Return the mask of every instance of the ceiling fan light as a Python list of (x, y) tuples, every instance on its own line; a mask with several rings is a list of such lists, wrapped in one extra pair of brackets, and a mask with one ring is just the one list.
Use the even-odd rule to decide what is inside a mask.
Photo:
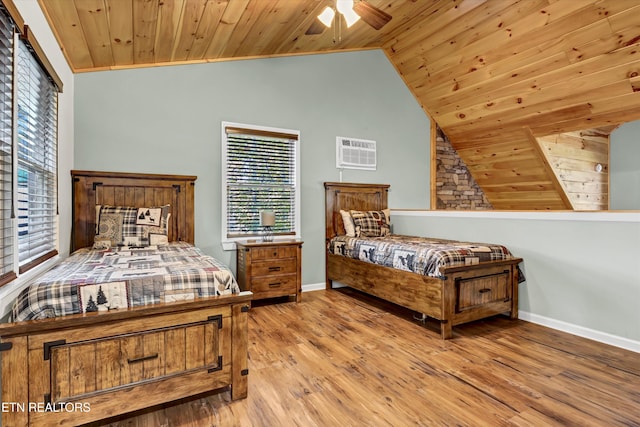
[(342, 13), (345, 19), (347, 26), (347, 28), (351, 27), (352, 25), (360, 19), (360, 16), (353, 11), (353, 9), (350, 9)]
[(353, 8), (354, 4), (353, 0), (336, 0), (336, 7), (338, 11), (344, 15), (350, 11), (353, 12)]
[(331, 7), (326, 7), (317, 18), (327, 27), (331, 27), (333, 20), (334, 20), (335, 12)]

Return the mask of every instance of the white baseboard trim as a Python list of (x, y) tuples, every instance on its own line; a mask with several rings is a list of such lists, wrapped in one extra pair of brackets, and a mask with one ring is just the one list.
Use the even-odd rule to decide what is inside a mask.
[(322, 283), (310, 284), (302, 285), (301, 287), (302, 292), (316, 291), (325, 289), (325, 284), (323, 281)]
[[(326, 286), (325, 282), (320, 282), (322, 283), (312, 284), (302, 285), (302, 292), (304, 292), (322, 290), (326, 289)], [(333, 284), (333, 288), (337, 288), (344, 287), (346, 286), (334, 281)]]
[[(591, 329), (550, 318), (519, 310), (519, 319), (544, 326), (603, 343), (635, 352), (640, 353), (640, 342)], [(302, 285), (302, 292), (316, 291), (325, 289), (325, 282), (322, 283)], [(334, 281), (333, 286), (335, 288), (346, 286)]]
[(519, 313), (519, 319), (527, 321), (544, 326), (603, 343), (635, 352), (640, 353), (640, 342), (599, 331), (538, 315), (520, 310)]

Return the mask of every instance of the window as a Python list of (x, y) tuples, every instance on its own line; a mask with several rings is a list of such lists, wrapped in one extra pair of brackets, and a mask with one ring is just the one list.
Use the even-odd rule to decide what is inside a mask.
[(13, 27), (10, 21), (4, 14), (0, 13), (0, 240), (1, 244), (0, 251), (0, 285), (7, 283), (15, 278), (13, 255), (13, 244), (14, 236), (12, 216), (13, 157), (12, 146), (13, 135), (12, 112), (13, 104), (12, 100), (13, 40)]
[(57, 103), (58, 89), (62, 85), (41, 64), (50, 64), (37, 53), (42, 51), (24, 25), (24, 37), (18, 37), (16, 26), (0, 2), (0, 235), (0, 286), (9, 282), (25, 272), (57, 254)]
[(16, 203), (17, 215), (19, 264), (21, 273), (56, 254), (57, 238), (57, 93), (56, 88), (24, 43), (19, 42), (16, 68), (17, 138), (17, 198)]
[(299, 218), (300, 214), (299, 201), (299, 131), (263, 127), (222, 122), (223, 176), (223, 240), (230, 241), (241, 238), (258, 237), (262, 231), (260, 224), (260, 211), (271, 211), (275, 213), (275, 225), (272, 232), (276, 236), (299, 236)]

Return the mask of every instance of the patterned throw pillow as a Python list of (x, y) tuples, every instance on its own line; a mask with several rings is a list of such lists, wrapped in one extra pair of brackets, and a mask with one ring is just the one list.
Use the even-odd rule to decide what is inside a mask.
[(170, 213), (170, 205), (159, 207), (144, 207), (142, 208), (102, 205), (97, 208), (96, 233), (94, 240), (94, 249), (103, 249), (114, 246), (147, 246), (151, 244), (167, 244), (168, 224)]
[(390, 234), (390, 220), (389, 209), (379, 211), (359, 211), (351, 210), (350, 212), (354, 222), (356, 237), (383, 237)]

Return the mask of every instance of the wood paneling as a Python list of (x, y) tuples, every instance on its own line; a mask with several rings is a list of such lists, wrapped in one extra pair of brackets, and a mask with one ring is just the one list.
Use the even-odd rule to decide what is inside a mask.
[(328, 29), (316, 35), (304, 34), (320, 12), (334, 1), (302, 0), (85, 0), (79, 1), (38, 0), (74, 72), (90, 71), (100, 69), (161, 65), (172, 63), (204, 62), (240, 58), (324, 52), (328, 51), (379, 48), (392, 32), (403, 33), (405, 27), (415, 21), (415, 16), (427, 16), (423, 13), (432, 9), (435, 2), (367, 0), (369, 4), (394, 17), (380, 30), (376, 30), (361, 20), (348, 30), (343, 22), (341, 31)]
[[(567, 156), (547, 157), (536, 141), (540, 137), (610, 125), (639, 118), (640, 95), (636, 89), (640, 63), (640, 6), (632, 0), (577, 1), (463, 1), (466, 7), (439, 8), (429, 19), (438, 19), (439, 31), (430, 26), (419, 26), (400, 34), (384, 44), (389, 57), (423, 106), (444, 131), (495, 209), (605, 209), (606, 196), (595, 196), (585, 193), (592, 183), (605, 184), (589, 174), (572, 173), (568, 178), (567, 170), (579, 170), (589, 166)], [(572, 185), (563, 185), (568, 179)]]
[(565, 133), (537, 138), (543, 152), (569, 199), (573, 210), (608, 210), (609, 198), (609, 137), (612, 127), (606, 127)]
[[(640, 118), (640, 4), (635, 0), (367, 0), (393, 17), (379, 32), (360, 20), (352, 28), (328, 29), (317, 35), (304, 34), (330, 0), (92, 0), (80, 1), (38, 0), (74, 72), (183, 63), (382, 48), (424, 110), (442, 128), (496, 209), (571, 209), (569, 198), (542, 152), (532, 142), (535, 138), (622, 123)], [(473, 162), (476, 155), (491, 155), (491, 160)]]

